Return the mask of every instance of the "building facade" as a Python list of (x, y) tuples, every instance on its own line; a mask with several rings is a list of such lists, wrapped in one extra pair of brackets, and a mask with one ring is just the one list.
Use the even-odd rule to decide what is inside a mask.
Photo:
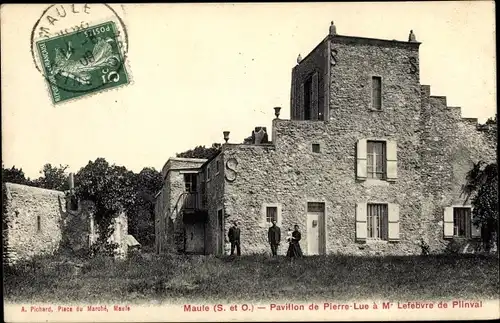
[[(302, 249), (306, 255), (329, 254), (417, 254), (421, 252), (420, 241), (426, 241), (431, 251), (443, 251), (451, 239), (473, 240), (480, 237), (480, 229), (472, 224), (470, 205), (465, 204), (460, 192), (467, 172), (479, 160), (490, 162), (496, 161), (496, 146), (478, 126), (477, 119), (463, 118), (459, 107), (448, 107), (445, 97), (431, 95), (430, 86), (419, 84), (419, 44), (412, 31), (407, 41), (386, 40), (338, 35), (332, 23), (329, 35), (306, 57), (297, 59), (297, 64), (292, 70), (290, 120), (279, 119), (279, 107), (269, 134), (265, 128), (259, 127), (241, 144), (224, 143), (214, 157), (208, 160), (168, 160), (166, 169), (177, 163), (185, 163), (175, 175), (167, 170), (164, 175), (164, 187), (157, 197), (156, 212), (157, 251), (161, 253), (169, 250), (220, 255), (227, 253), (227, 233), (232, 222), (237, 221), (241, 229), (242, 254), (271, 252), (266, 239), (271, 220), (276, 219), (283, 233), (298, 224), (302, 233)], [(282, 242), (280, 254), (286, 253), (286, 244)]]
[[(4, 242), (6, 242), (4, 258), (7, 263), (14, 263), (18, 260), (28, 259), (40, 255), (49, 255), (58, 252), (80, 254), (87, 252), (98, 237), (99, 232), (94, 219), (93, 203), (86, 201), (78, 201), (66, 192), (10, 183), (5, 183), (5, 215), (6, 219), (3, 230)], [(109, 241), (117, 244), (116, 255), (119, 259), (125, 257), (128, 249), (127, 243), (128, 227), (127, 217), (123, 212), (112, 221), (113, 233)]]

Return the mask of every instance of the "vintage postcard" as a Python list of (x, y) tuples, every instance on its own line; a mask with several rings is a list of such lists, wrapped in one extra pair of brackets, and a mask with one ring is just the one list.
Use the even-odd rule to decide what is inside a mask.
[(468, 320), (500, 318), (499, 269), (496, 70), (494, 3), (487, 1), (319, 3), (8, 4), (1, 6), (2, 166), (2, 211), (4, 315), (5, 322), (315, 321)]

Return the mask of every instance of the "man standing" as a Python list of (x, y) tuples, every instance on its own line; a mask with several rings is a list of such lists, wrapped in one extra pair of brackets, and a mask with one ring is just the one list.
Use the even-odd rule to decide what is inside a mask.
[(231, 255), (235, 254), (234, 253), (234, 250), (236, 247), (237, 251), (237, 256), (241, 256), (240, 243), (240, 230), (238, 227), (238, 223), (235, 221), (233, 225), (229, 230), (228, 235), (229, 240), (231, 244)]
[(280, 229), (276, 224), (276, 220), (272, 219), (272, 225), (269, 229), (268, 234), (268, 240), (271, 247), (272, 255), (273, 256), (277, 256), (277, 250), (280, 243), (281, 235)]

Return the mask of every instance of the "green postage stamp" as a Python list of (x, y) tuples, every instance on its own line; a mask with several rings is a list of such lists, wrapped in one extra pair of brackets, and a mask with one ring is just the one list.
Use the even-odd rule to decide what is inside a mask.
[(121, 49), (121, 43), (118, 39), (118, 33), (114, 22), (110, 21), (60, 36), (38, 41), (36, 45), (40, 59), (49, 88), (53, 103), (55, 104), (109, 89), (128, 84), (129, 80), (125, 64), (125, 57)]

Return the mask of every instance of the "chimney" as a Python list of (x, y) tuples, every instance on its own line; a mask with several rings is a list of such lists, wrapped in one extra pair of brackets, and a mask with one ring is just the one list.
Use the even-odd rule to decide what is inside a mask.
[(73, 173), (69, 173), (68, 181), (69, 189), (70, 191), (74, 190), (74, 175)]
[(255, 127), (254, 134), (254, 144), (261, 144), (268, 143), (268, 138), (267, 131), (266, 127), (265, 127), (259, 126), (261, 127)]

